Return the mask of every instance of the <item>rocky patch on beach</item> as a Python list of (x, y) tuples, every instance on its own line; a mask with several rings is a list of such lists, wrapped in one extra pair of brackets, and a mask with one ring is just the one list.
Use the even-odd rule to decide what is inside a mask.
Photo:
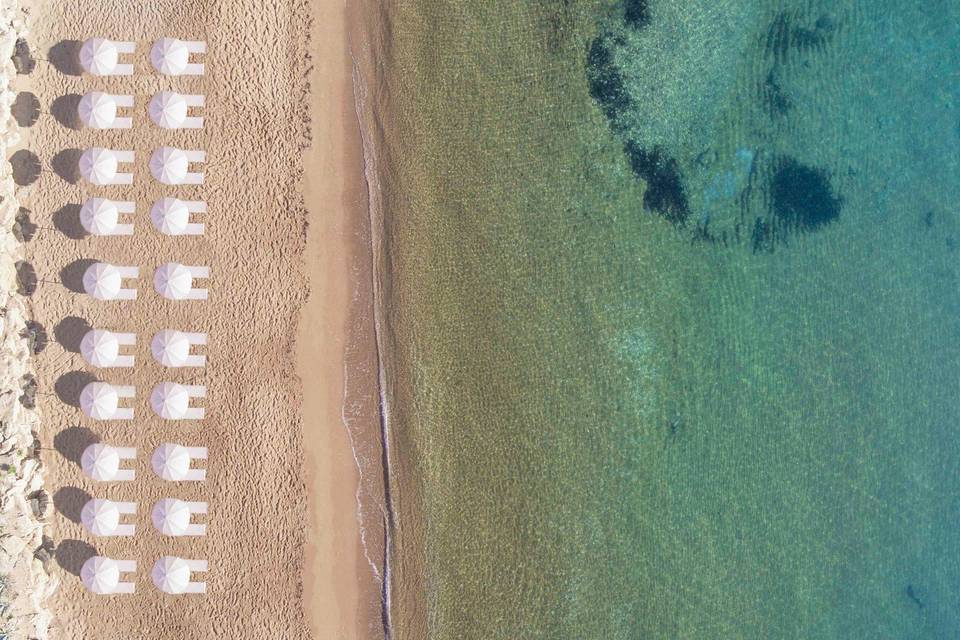
[[(49, 573), (50, 541), (45, 536), (45, 522), (52, 508), (51, 501), (44, 487), (44, 475), (39, 456), (39, 443), (36, 436), (40, 418), (34, 409), (35, 380), (31, 357), (38, 349), (40, 333), (30, 317), (28, 304), (22, 294), (31, 288), (21, 259), (24, 219), (16, 198), (13, 170), (9, 163), (4, 163), (0, 178), (0, 336), (0, 636), (11, 640), (46, 639), (52, 616), (45, 606), (45, 599), (57, 588), (57, 578)], [(12, 108), (15, 96), (10, 87), (10, 79), (23, 68), (26, 31), (24, 17), (15, 0), (1, 0), (0, 6), (0, 59), (5, 61), (0, 78), (0, 145), (6, 158), (8, 149), (20, 140)]]

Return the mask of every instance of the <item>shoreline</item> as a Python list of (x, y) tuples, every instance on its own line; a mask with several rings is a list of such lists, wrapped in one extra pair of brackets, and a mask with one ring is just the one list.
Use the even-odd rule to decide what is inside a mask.
[[(374, 638), (382, 631), (380, 609), (380, 566), (374, 558), (383, 531), (368, 520), (378, 505), (376, 467), (368, 462), (377, 415), (377, 381), (369, 375), (377, 357), (371, 343), (369, 230), (365, 222), (367, 203), (359, 125), (355, 111), (350, 40), (359, 37), (359, 15), (333, 0), (315, 0), (310, 49), (314, 64), (310, 75), (311, 145), (305, 156), (304, 195), (308, 210), (307, 246), (303, 257), (311, 293), (300, 314), (296, 351), (297, 369), (304, 391), (303, 409), (305, 468), (310, 513), (304, 582), (304, 606), (313, 637)], [(325, 377), (322, 393), (309, 393), (311, 381), (318, 373)]]
[[(405, 115), (397, 111), (393, 71), (397, 32), (395, 21), (401, 8), (364, 2), (358, 14), (366, 15), (365, 32), (369, 36), (352, 47), (357, 118), (361, 125), (364, 156), (364, 174), (368, 190), (367, 222), (370, 232), (371, 294), (374, 306), (373, 317), (380, 409), (376, 434), (381, 460), (384, 544), (383, 620), (385, 637), (397, 640), (429, 637), (428, 578), (425, 562), (425, 547), (429, 516), (423, 508), (422, 468), (414, 444), (409, 440), (416, 412), (412, 388), (415, 368), (405, 358), (405, 347), (396, 331), (396, 323), (404, 307), (416, 303), (402, 297), (399, 287), (406, 255), (391, 230), (395, 214), (406, 215), (403, 191), (396, 183), (409, 140), (400, 138)], [(401, 367), (406, 375), (394, 375)]]

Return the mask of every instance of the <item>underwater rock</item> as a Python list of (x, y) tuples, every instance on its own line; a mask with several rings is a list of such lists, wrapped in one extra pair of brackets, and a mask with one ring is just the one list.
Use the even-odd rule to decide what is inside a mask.
[(833, 221), (839, 216), (843, 203), (842, 198), (834, 194), (827, 174), (824, 170), (804, 165), (793, 159), (788, 157), (781, 159), (775, 169), (770, 188), (773, 212), (788, 228), (804, 231), (815, 230)]
[(916, 588), (912, 584), (908, 584), (905, 590), (906, 595), (918, 608), (922, 609), (926, 606), (923, 600), (919, 595)]
[(587, 71), (590, 94), (604, 112), (612, 127), (616, 129), (616, 123), (620, 120), (620, 116), (631, 107), (631, 99), (626, 89), (623, 74), (614, 61), (610, 40), (614, 37), (607, 33), (601, 33), (591, 44), (588, 52), (587, 63)]
[(640, 29), (649, 25), (652, 19), (650, 13), (648, 0), (624, 0), (624, 20), (628, 27), (635, 29)]
[(647, 183), (643, 199), (644, 207), (659, 214), (676, 225), (681, 225), (685, 223), (690, 213), (687, 199), (683, 185), (678, 162), (656, 147), (651, 151), (645, 150), (633, 141), (628, 140), (624, 147), (633, 173)]

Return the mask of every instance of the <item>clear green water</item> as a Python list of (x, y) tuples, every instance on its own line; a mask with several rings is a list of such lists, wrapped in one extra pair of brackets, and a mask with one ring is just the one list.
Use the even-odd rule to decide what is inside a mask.
[(392, 8), (381, 105), (390, 116), (383, 145), (384, 237), (391, 277), (385, 282), (390, 373), (397, 382), (392, 479), (399, 531), (393, 554), (394, 638), (950, 638), (960, 636), (960, 281), (960, 1), (650, 0), (647, 24), (624, 20), (643, 3), (584, 1), (477, 2), (410, 0)]

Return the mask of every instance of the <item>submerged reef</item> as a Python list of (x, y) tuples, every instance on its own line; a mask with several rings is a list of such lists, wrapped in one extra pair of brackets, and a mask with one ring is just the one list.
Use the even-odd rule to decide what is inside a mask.
[(824, 170), (806, 166), (789, 157), (780, 159), (773, 175), (771, 188), (773, 213), (790, 228), (805, 231), (812, 231), (834, 220), (839, 216), (842, 205), (842, 199), (833, 193), (827, 174)]
[(754, 253), (770, 252), (796, 234), (818, 232), (839, 217), (844, 201), (831, 177), (835, 173), (805, 152), (779, 143), (784, 131), (803, 130), (791, 92), (797, 68), (808, 68), (813, 62), (803, 56), (822, 53), (832, 42), (837, 28), (831, 16), (794, 11), (760, 14), (755, 11), (704, 4), (690, 13), (654, 0), (621, 0), (601, 19), (596, 36), (586, 45), (585, 66), (589, 94), (604, 116), (634, 177), (643, 185), (642, 208), (662, 218), (695, 241), (726, 247), (742, 244)]
[(656, 212), (674, 224), (681, 225), (686, 222), (690, 212), (678, 164), (674, 158), (668, 156), (662, 149), (655, 147), (648, 152), (632, 140), (628, 140), (624, 148), (632, 170), (636, 176), (644, 180), (647, 185), (643, 198), (644, 207)]
[(621, 116), (630, 109), (632, 101), (626, 89), (623, 73), (615, 63), (613, 57), (613, 47), (619, 43), (611, 34), (600, 34), (590, 45), (587, 58), (588, 79), (590, 95), (603, 111), (612, 127), (616, 128)]

